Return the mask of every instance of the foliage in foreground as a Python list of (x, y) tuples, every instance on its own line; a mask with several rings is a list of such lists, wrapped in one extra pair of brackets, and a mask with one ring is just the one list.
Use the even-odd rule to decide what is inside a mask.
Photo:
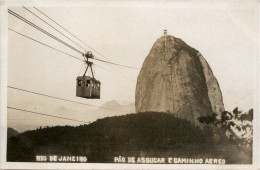
[(239, 111), (237, 106), (233, 111), (232, 113), (227, 111), (222, 112), (219, 119), (218, 116), (219, 116), (217, 113), (213, 113), (212, 116), (199, 117), (198, 119), (200, 123), (207, 124), (212, 124), (217, 127), (223, 128), (226, 132), (226, 135), (229, 137), (230, 141), (235, 142), (237, 145), (249, 147), (251, 149), (252, 149), (253, 137), (253, 122), (252, 124), (253, 118), (253, 109), (251, 109), (247, 112), (242, 113), (242, 111)]

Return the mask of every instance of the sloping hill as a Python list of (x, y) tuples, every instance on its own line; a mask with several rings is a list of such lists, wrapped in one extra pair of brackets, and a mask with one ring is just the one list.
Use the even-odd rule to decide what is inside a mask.
[[(226, 141), (223, 137), (216, 143), (213, 139), (213, 131), (209, 128), (200, 129), (199, 127), (194, 127), (190, 122), (175, 117), (166, 113), (145, 112), (147, 113), (131, 114), (100, 119), (88, 125), (82, 125), (77, 127), (63, 126), (50, 127), (22, 133), (16, 137), (13, 137), (8, 140), (8, 148), (7, 161), (35, 161), (35, 155), (82, 155), (87, 156), (89, 162), (113, 162), (114, 156), (125, 156), (168, 157), (208, 158), (224, 158), (229, 163), (250, 163), (250, 159), (245, 162), (244, 156), (251, 158), (249, 154)], [(243, 158), (238, 158), (238, 153), (242, 154)]]
[(7, 131), (7, 136), (8, 140), (10, 137), (16, 136), (20, 133), (18, 132), (12, 128), (8, 128)]

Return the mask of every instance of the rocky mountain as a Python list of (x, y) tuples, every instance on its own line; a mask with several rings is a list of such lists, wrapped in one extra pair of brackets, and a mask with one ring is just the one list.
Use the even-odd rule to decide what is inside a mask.
[(155, 111), (171, 113), (177, 117), (185, 119), (197, 124), (197, 117), (211, 115), (211, 113), (215, 112), (219, 113), (224, 110), (222, 95), (218, 82), (213, 73), (209, 65), (200, 53), (200, 52), (186, 44), (185, 42), (178, 38), (165, 34), (155, 42), (144, 62), (138, 77), (136, 88), (135, 101), (136, 112)]

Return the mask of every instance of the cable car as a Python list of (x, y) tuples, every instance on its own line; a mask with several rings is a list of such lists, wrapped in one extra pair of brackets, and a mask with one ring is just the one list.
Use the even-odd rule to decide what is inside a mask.
[(77, 97), (81, 97), (91, 99), (100, 99), (100, 89), (101, 85), (100, 81), (97, 80), (89, 76), (80, 76), (78, 77), (77, 78), (77, 86), (76, 95)]
[[(93, 56), (91, 52), (89, 52), (85, 54), (87, 67), (85, 71), (83, 76), (78, 76), (76, 80), (76, 96), (79, 97), (90, 99), (100, 99), (101, 83), (101, 82), (95, 79), (92, 68), (93, 63), (88, 61), (88, 58), (93, 58)], [(92, 75), (92, 77), (90, 76), (85, 76), (89, 67), (90, 67)]]

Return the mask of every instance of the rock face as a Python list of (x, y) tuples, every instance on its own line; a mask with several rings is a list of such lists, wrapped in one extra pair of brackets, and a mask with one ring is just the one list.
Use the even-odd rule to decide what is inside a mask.
[(210, 115), (214, 112), (220, 113), (220, 112), (225, 110), (219, 85), (210, 67), (204, 58), (198, 51), (191, 47), (181, 40), (172, 36), (166, 34), (157, 40), (150, 51), (144, 62), (138, 77), (136, 88), (135, 101), (136, 111), (139, 112), (151, 111), (168, 112), (175, 115), (177, 117), (188, 120), (198, 125), (197, 117)]

